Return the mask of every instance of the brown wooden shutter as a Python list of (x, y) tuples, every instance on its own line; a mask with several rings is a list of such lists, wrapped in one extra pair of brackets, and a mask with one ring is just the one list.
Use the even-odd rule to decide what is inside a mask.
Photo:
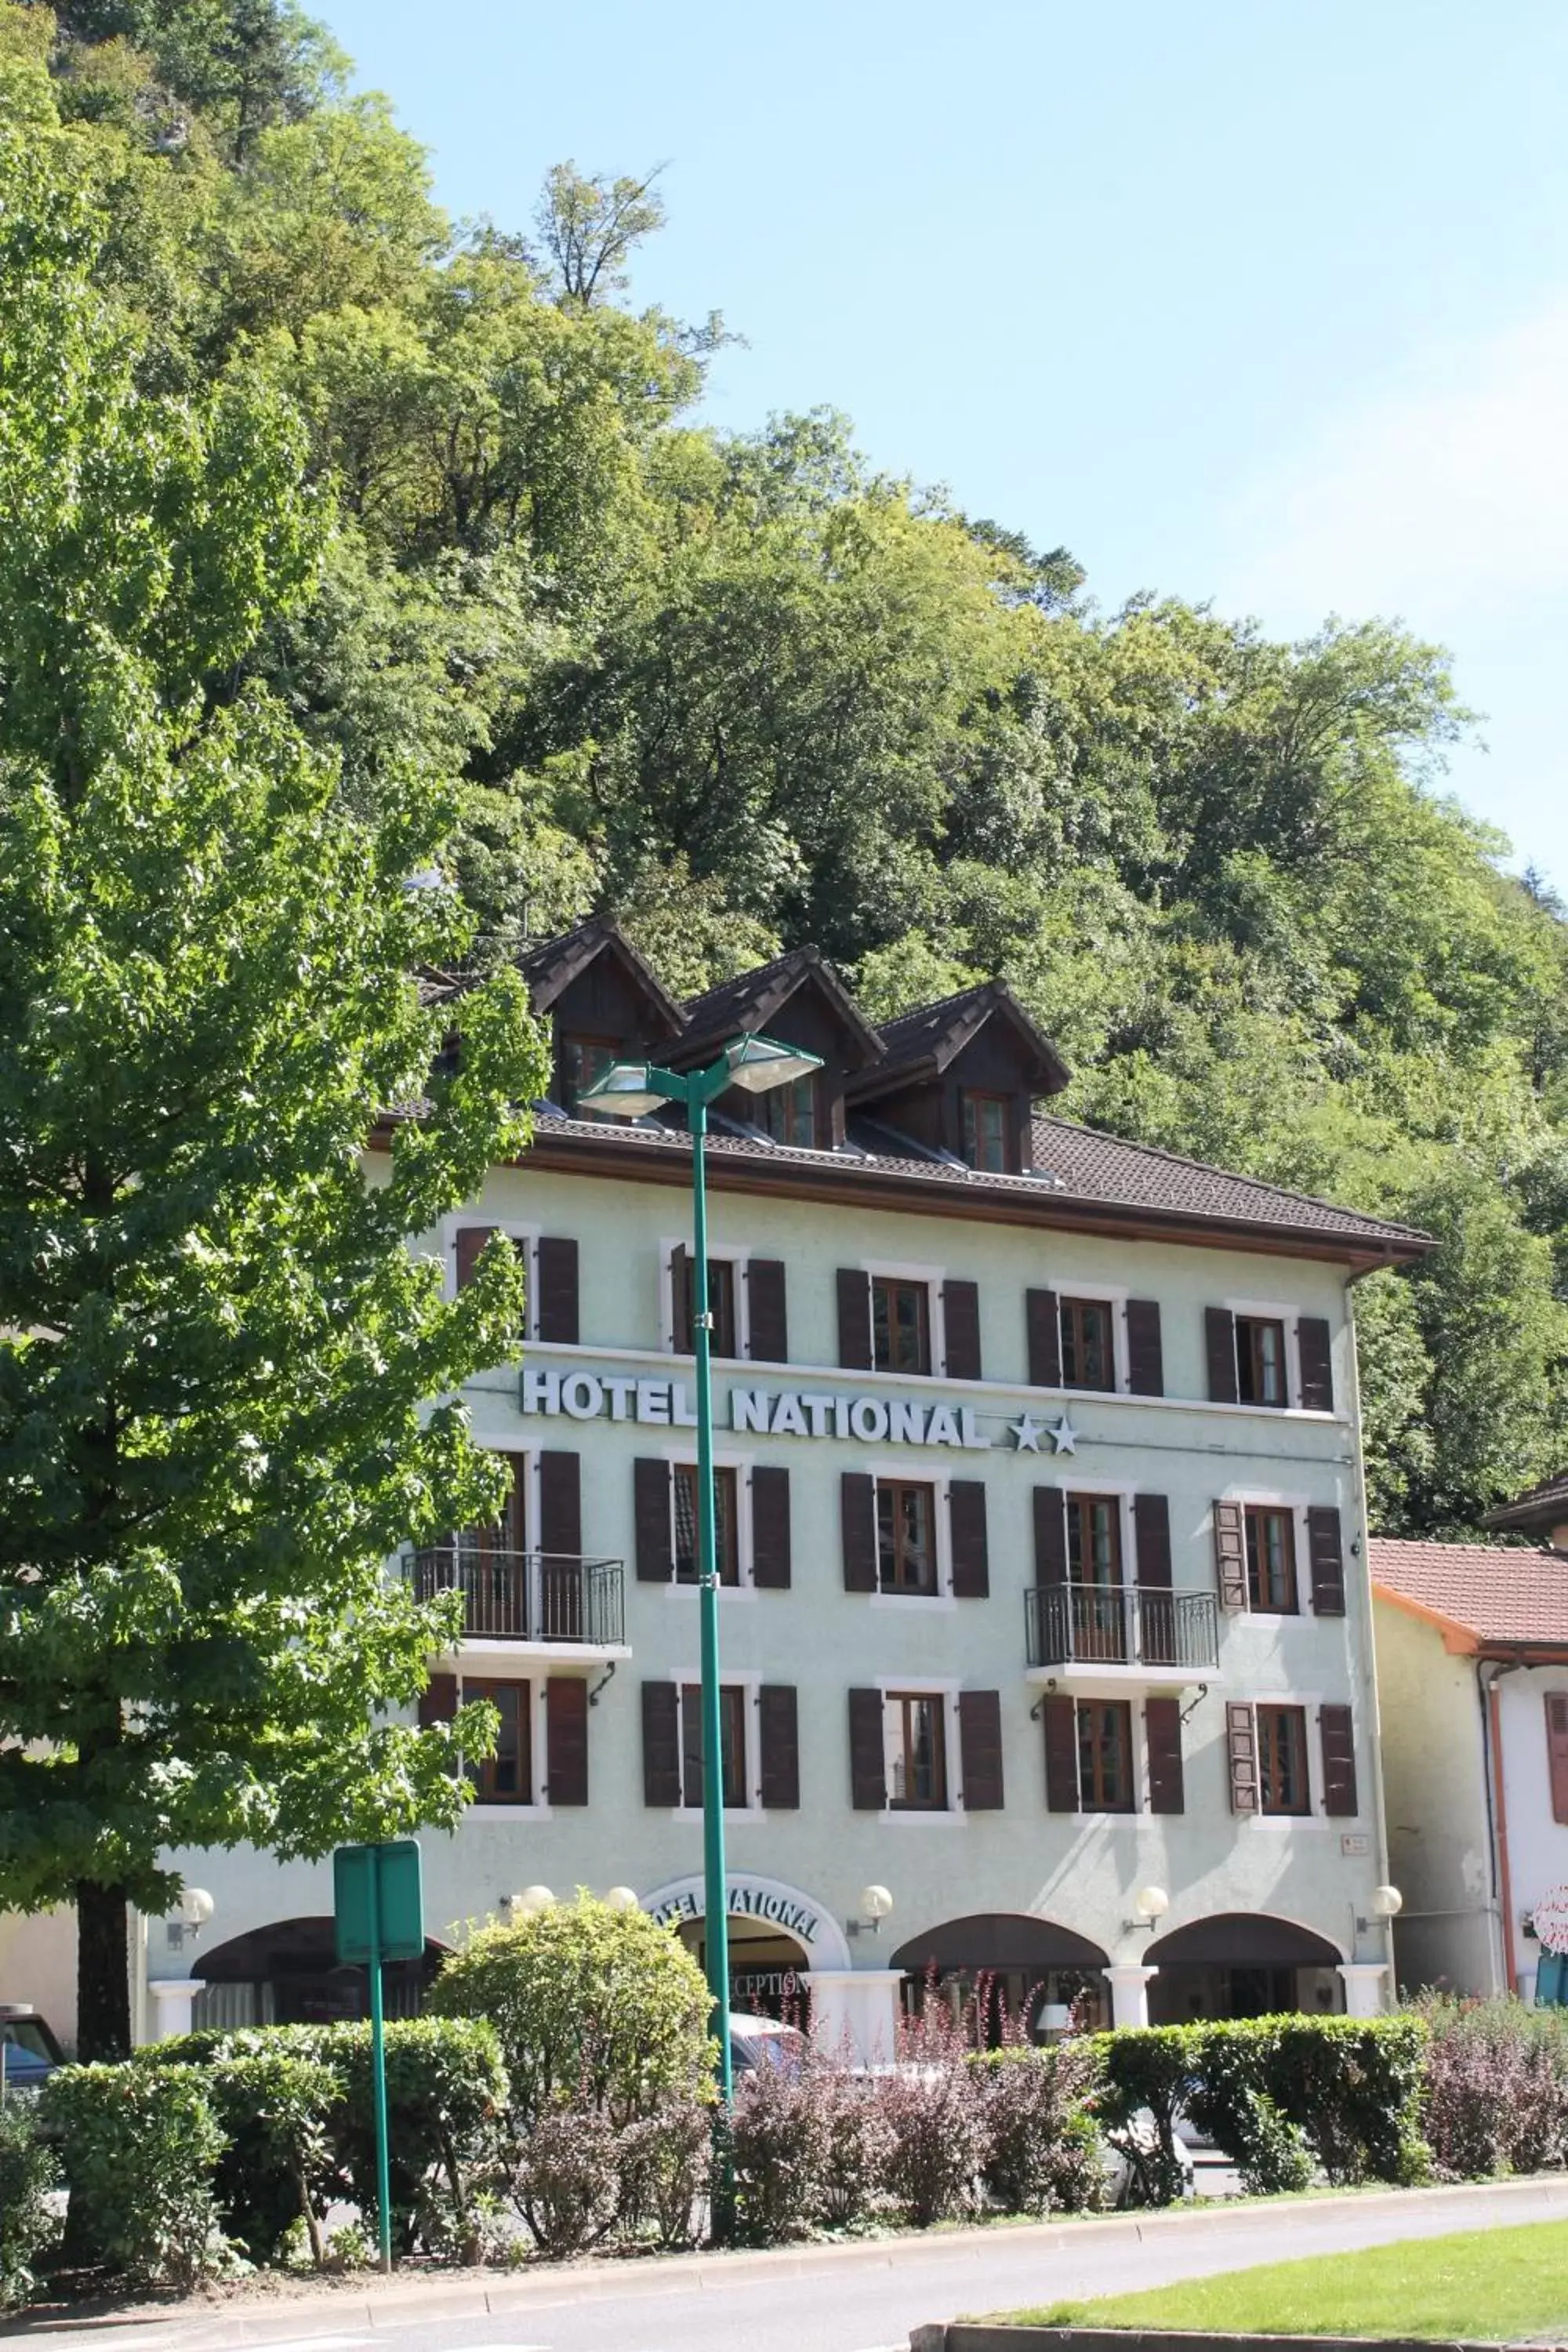
[(425, 1689), (419, 1696), (417, 1717), (420, 1727), (426, 1727), (453, 1719), (458, 1710), (458, 1680), (453, 1673), (438, 1673), (431, 1675)]
[(1132, 1394), (1160, 1396), (1163, 1394), (1162, 1328), (1160, 1305), (1156, 1300), (1129, 1299), (1126, 1305), (1126, 1319), (1129, 1390)]
[(680, 1706), (679, 1713), (681, 1801), (685, 1807), (695, 1810), (704, 1804), (702, 1694), (700, 1684), (679, 1685)]
[(674, 1565), (671, 1528), (670, 1468), (667, 1462), (643, 1457), (634, 1463), (634, 1509), (636, 1572), (639, 1581), (668, 1581), (673, 1578)]
[(837, 1275), (839, 1363), (845, 1369), (869, 1370), (873, 1366), (869, 1278), (862, 1269), (840, 1268)]
[(783, 1465), (759, 1465), (752, 1472), (752, 1574), (754, 1586), (776, 1591), (789, 1588), (791, 1581), (791, 1507), (789, 1470)]
[(1568, 1693), (1548, 1692), (1544, 1699), (1550, 1783), (1553, 1818), (1556, 1822), (1568, 1824)]
[(1326, 1318), (1300, 1317), (1298, 1323), (1301, 1408), (1331, 1412), (1333, 1409), (1331, 1327)]
[(1322, 1757), (1324, 1812), (1331, 1817), (1352, 1817), (1358, 1812), (1358, 1801), (1352, 1712), (1348, 1705), (1323, 1705), (1320, 1709), (1320, 1729)]
[(1238, 1399), (1234, 1318), (1228, 1309), (1212, 1307), (1205, 1309), (1205, 1338), (1209, 1399), (1215, 1402), (1235, 1402)]
[(588, 1804), (588, 1693), (586, 1681), (575, 1676), (551, 1676), (546, 1682), (546, 1801), (552, 1806), (583, 1806)]
[(645, 1804), (655, 1808), (676, 1808), (681, 1799), (679, 1693), (677, 1685), (667, 1681), (645, 1680), (642, 1685), (642, 1728)]
[(497, 1229), (492, 1226), (473, 1225), (458, 1228), (455, 1238), (455, 1271), (456, 1287), (460, 1291), (472, 1278), (479, 1255)]
[(874, 1479), (867, 1473), (845, 1472), (841, 1474), (841, 1521), (845, 1590), (858, 1592), (874, 1592), (878, 1584), (878, 1561)]
[(1075, 1701), (1067, 1696), (1047, 1696), (1042, 1706), (1047, 1809), (1055, 1812), (1077, 1812), (1079, 1807), (1077, 1717)]
[(796, 1691), (795, 1685), (763, 1685), (758, 1690), (758, 1706), (761, 1803), (765, 1810), (795, 1810), (800, 1805)]
[(949, 1485), (950, 1528), (952, 1593), (958, 1599), (986, 1598), (989, 1592), (986, 1492), (984, 1481), (954, 1478)]
[(857, 1810), (882, 1810), (887, 1802), (883, 1727), (884, 1706), (879, 1690), (851, 1687), (848, 1696), (852, 1807)]
[(694, 1290), (691, 1255), (683, 1244), (677, 1244), (671, 1253), (669, 1262), (671, 1307), (671, 1349), (677, 1354), (694, 1354)]
[(961, 1691), (958, 1701), (963, 1803), (966, 1811), (1002, 1809), (1004, 1801), (1000, 1693), (994, 1690)]
[(1145, 1727), (1147, 1744), (1151, 1812), (1157, 1814), (1182, 1813), (1184, 1809), (1184, 1785), (1181, 1727), (1180, 1700), (1166, 1696), (1151, 1696), (1145, 1700)]
[(536, 1249), (536, 1327), (540, 1344), (576, 1345), (579, 1339), (579, 1251), (575, 1237), (540, 1237)]
[(1247, 1605), (1247, 1582), (1243, 1506), (1234, 1501), (1216, 1500), (1212, 1507), (1217, 1588), (1221, 1607), (1231, 1612), (1244, 1611)]
[(952, 1379), (981, 1380), (982, 1376), (981, 1335), (977, 1283), (965, 1280), (948, 1280), (942, 1285), (945, 1343), (945, 1376)]
[(1340, 1511), (1333, 1507), (1313, 1507), (1307, 1513), (1309, 1558), (1312, 1608), (1319, 1616), (1344, 1616), (1346, 1604)]
[(539, 1457), (540, 1526), (538, 1549), (547, 1555), (579, 1559), (583, 1552), (580, 1458), (576, 1452), (545, 1451)]
[(1226, 1708), (1227, 1760), (1231, 1810), (1235, 1813), (1256, 1813), (1259, 1808), (1257, 1737), (1254, 1711), (1250, 1704), (1231, 1702)]
[(1169, 1591), (1173, 1582), (1173, 1574), (1168, 1498), (1160, 1495), (1140, 1494), (1132, 1500), (1137, 1583), (1141, 1588)]
[(1055, 1290), (1029, 1288), (1025, 1293), (1028, 1381), (1031, 1386), (1056, 1388), (1061, 1384), (1059, 1300)]
[(781, 1364), (788, 1360), (785, 1266), (784, 1261), (766, 1259), (748, 1260), (745, 1270), (748, 1304), (748, 1341), (751, 1360)]
[(1040, 1587), (1064, 1586), (1068, 1579), (1068, 1562), (1065, 1495), (1057, 1487), (1037, 1486), (1033, 1491), (1035, 1581)]

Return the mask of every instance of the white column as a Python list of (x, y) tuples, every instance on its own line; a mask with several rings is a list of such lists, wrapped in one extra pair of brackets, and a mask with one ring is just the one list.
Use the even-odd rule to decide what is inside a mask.
[(885, 2065), (893, 2063), (898, 2052), (899, 1991), (905, 1972), (895, 1969), (813, 1969), (800, 1972), (810, 1994), (814, 2041), (828, 2057), (846, 2050), (854, 2064)]
[(1389, 1971), (1386, 1964), (1348, 1963), (1336, 1966), (1345, 1986), (1346, 2014), (1354, 2017), (1370, 2017), (1381, 2014), (1384, 2006), (1384, 1989)]
[(192, 2011), (195, 1998), (205, 1989), (204, 1980), (189, 1978), (183, 1979), (149, 1979), (146, 1990), (153, 2005), (152, 2017), (153, 2041), (162, 2042), (192, 2031)]
[(1112, 2026), (1145, 2028), (1149, 2023), (1147, 1990), (1149, 1983), (1159, 1972), (1158, 1967), (1140, 1964), (1111, 1964), (1102, 1970), (1110, 1987), (1112, 2006)]

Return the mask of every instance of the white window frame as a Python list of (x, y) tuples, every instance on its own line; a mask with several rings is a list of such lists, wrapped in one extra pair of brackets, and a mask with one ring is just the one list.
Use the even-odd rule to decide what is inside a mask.
[(1301, 1383), (1299, 1328), (1301, 1313), (1300, 1307), (1289, 1302), (1228, 1298), (1222, 1302), (1231, 1316), (1233, 1360), (1239, 1391), (1239, 1360), (1235, 1327), (1236, 1318), (1244, 1318), (1281, 1322), (1285, 1334), (1287, 1397), (1283, 1407), (1266, 1405), (1246, 1405), (1246, 1409), (1271, 1414), (1285, 1411), (1300, 1411)]
[[(760, 1822), (769, 1818), (762, 1804), (761, 1785), (760, 1689), (766, 1677), (756, 1669), (735, 1670), (724, 1667), (720, 1675), (721, 1687), (739, 1687), (744, 1690), (746, 1731), (745, 1777), (747, 1801), (744, 1807), (723, 1807), (725, 1825), (734, 1822)], [(685, 1749), (682, 1689), (700, 1686), (702, 1675), (700, 1668), (670, 1668), (668, 1679), (676, 1685), (678, 1696), (677, 1733), (679, 1769), (684, 1769)], [(703, 1807), (679, 1804), (669, 1811), (672, 1821), (697, 1825), (704, 1820)]]
[(932, 1370), (928, 1375), (887, 1372), (872, 1364), (871, 1377), (929, 1380), (947, 1380), (947, 1341), (943, 1289), (951, 1269), (926, 1263), (884, 1259), (864, 1259), (859, 1263), (867, 1281), (868, 1328), (872, 1327), (871, 1283), (874, 1277), (922, 1284), (927, 1289), (929, 1326)]
[[(1321, 1710), (1326, 1700), (1322, 1691), (1289, 1690), (1237, 1694), (1238, 1700), (1251, 1707), (1254, 1717), (1254, 1748), (1258, 1768), (1258, 1807), (1253, 1814), (1236, 1817), (1242, 1824), (1273, 1836), (1310, 1829), (1326, 1832), (1341, 1826), (1338, 1818), (1331, 1822), (1322, 1810), (1324, 1798)], [(1262, 1803), (1261, 1758), (1255, 1715), (1259, 1706), (1292, 1706), (1303, 1710), (1306, 1721), (1306, 1754), (1309, 1807), (1305, 1813), (1265, 1812)], [(1359, 1718), (1352, 1701), (1352, 1744), (1359, 1748)]]
[[(726, 1446), (714, 1449), (713, 1469), (735, 1471), (735, 1546), (740, 1583), (719, 1586), (720, 1601), (754, 1600), (757, 1589), (752, 1579), (752, 1473), (757, 1465), (755, 1454), (732, 1454)], [(695, 1446), (667, 1445), (658, 1458), (672, 1469), (695, 1470), (698, 1463)], [(673, 1600), (692, 1600), (703, 1590), (700, 1584), (682, 1584), (672, 1566), (663, 1589)], [(669, 1555), (672, 1564), (675, 1558), (675, 1479), (669, 1480)]]
[[(923, 1465), (918, 1458), (898, 1462), (883, 1459), (866, 1465), (873, 1481), (872, 1518), (877, 1582), (868, 1599), (874, 1606), (897, 1611), (931, 1611), (937, 1608), (956, 1610), (958, 1605), (952, 1588), (951, 1519), (951, 1474), (934, 1470), (922, 1475)], [(935, 1496), (936, 1591), (928, 1594), (884, 1591), (880, 1585), (878, 1494), (881, 1483), (931, 1486)], [(919, 1688), (918, 1682), (899, 1687)]]
[[(1292, 1518), (1298, 1607), (1294, 1612), (1254, 1610), (1250, 1601), (1249, 1578), (1247, 1601), (1243, 1611), (1237, 1613), (1262, 1626), (1278, 1627), (1313, 1622), (1314, 1612), (1310, 1604), (1311, 1587), (1307, 1498), (1298, 1494), (1274, 1490), (1231, 1487), (1220, 1499), (1247, 1507), (1270, 1508), (1289, 1512)], [(1243, 1532), (1243, 1566), (1246, 1572), (1245, 1521)]]
[(905, 1809), (894, 1807), (888, 1793), (879, 1818), (889, 1823), (921, 1825), (963, 1823), (968, 1817), (958, 1790), (962, 1755), (958, 1696), (964, 1685), (960, 1678), (924, 1676), (911, 1674), (882, 1675), (875, 1682), (882, 1707), (884, 1790), (891, 1791), (889, 1700), (896, 1696), (941, 1696), (943, 1700), (944, 1762), (947, 1802), (940, 1809)]
[(1107, 1394), (1130, 1395), (1130, 1362), (1127, 1329), (1127, 1303), (1131, 1294), (1128, 1287), (1112, 1286), (1097, 1281), (1084, 1282), (1074, 1277), (1051, 1276), (1047, 1286), (1058, 1300), (1058, 1351), (1060, 1356), (1060, 1304), (1065, 1297), (1105, 1305), (1112, 1308), (1113, 1387), (1110, 1391), (1070, 1387), (1062, 1379), (1054, 1392), (1066, 1397), (1094, 1397)]
[(443, 1219), (439, 1230), (443, 1264), (443, 1295), (448, 1301), (457, 1297), (457, 1237), (458, 1231), (478, 1226), (501, 1233), (518, 1247), (523, 1262), (526, 1286), (524, 1329), (522, 1336), (524, 1344), (538, 1344), (537, 1273), (538, 1244), (543, 1229), (536, 1223), (475, 1209), (453, 1213)]
[[(549, 1673), (542, 1671), (515, 1672), (497, 1671), (493, 1666), (482, 1672), (476, 1670), (465, 1677), (459, 1651), (455, 1669), (458, 1706), (464, 1703), (465, 1682), (505, 1682), (529, 1685), (531, 1786), (537, 1792), (546, 1786), (548, 1756), (545, 1688)], [(493, 1819), (538, 1821), (552, 1819), (552, 1807), (537, 1794), (531, 1803), (472, 1801), (464, 1814), (465, 1824)]]

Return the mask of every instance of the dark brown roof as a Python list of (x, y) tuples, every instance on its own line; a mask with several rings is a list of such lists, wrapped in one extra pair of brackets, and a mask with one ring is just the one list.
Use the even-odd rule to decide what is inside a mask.
[(1034, 1063), (1031, 1092), (1057, 1094), (1068, 1085), (1070, 1075), (1056, 1049), (1017, 1002), (1004, 981), (994, 978), (881, 1024), (885, 1053), (874, 1070), (862, 1074), (848, 1089), (853, 1098), (886, 1091), (895, 1082), (902, 1082), (926, 1071), (939, 1076), (992, 1016), (999, 1014), (1016, 1030)]
[[(973, 1203), (963, 1212), (984, 1217), (988, 1200), (1008, 1219), (1037, 1203), (1043, 1223), (1079, 1222), (1050, 1212), (1108, 1210), (1115, 1229), (1150, 1222), (1173, 1234), (1254, 1236), (1274, 1249), (1294, 1241), (1315, 1255), (1362, 1262), (1414, 1258), (1432, 1246), (1430, 1237), (1413, 1229), (1060, 1121), (1046, 1117), (1035, 1122), (1036, 1168), (1028, 1174), (1007, 1175), (973, 1171), (950, 1158), (851, 1149), (813, 1151), (775, 1143), (758, 1130), (710, 1131), (708, 1150), (716, 1178), (726, 1165), (785, 1175), (803, 1196), (827, 1185), (881, 1199), (892, 1188), (926, 1192), (935, 1202)], [(690, 1146), (683, 1129), (649, 1121), (627, 1124), (574, 1120), (545, 1112), (535, 1122), (535, 1148), (588, 1146), (577, 1163), (616, 1156), (616, 1145), (662, 1160), (684, 1158)]]
[(520, 967), (529, 985), (531, 1003), (536, 1013), (549, 1011), (566, 987), (603, 952), (614, 953), (638, 982), (671, 1039), (680, 1033), (683, 1024), (682, 1013), (646, 961), (608, 915), (593, 916), (562, 937), (541, 944), (520, 959)]
[(815, 947), (807, 946), (785, 952), (769, 963), (736, 976), (687, 1003), (683, 1012), (687, 1028), (681, 1041), (682, 1055), (741, 1034), (762, 1029), (808, 979), (820, 986), (868, 1062), (883, 1055), (884, 1039), (864, 1016), (832, 964)]
[(1521, 1528), (1525, 1530), (1552, 1526), (1568, 1518), (1568, 1472), (1561, 1472), (1543, 1480), (1486, 1515), (1481, 1523), (1490, 1529)]
[(1568, 1646), (1568, 1554), (1547, 1549), (1497, 1547), (1373, 1537), (1369, 1546), (1369, 1568), (1375, 1591), (1442, 1626), (1454, 1648)]
[(1046, 1115), (1034, 1120), (1034, 1158), (1037, 1173), (1055, 1176), (1062, 1192), (1080, 1197), (1175, 1212), (1239, 1225), (1286, 1226), (1340, 1236), (1408, 1244), (1416, 1252), (1430, 1246), (1429, 1238), (1416, 1229), (1300, 1193)]

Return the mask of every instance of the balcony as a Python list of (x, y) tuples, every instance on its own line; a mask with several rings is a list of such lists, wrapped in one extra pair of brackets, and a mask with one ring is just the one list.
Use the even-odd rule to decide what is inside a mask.
[(466, 1643), (611, 1654), (625, 1652), (624, 1573), (621, 1560), (537, 1552), (518, 1552), (451, 1544), (405, 1551), (399, 1565), (421, 1602), (457, 1590), (464, 1595)]
[(1218, 1668), (1218, 1615), (1215, 1596), (1204, 1591), (1176, 1592), (1162, 1588), (1063, 1584), (1026, 1591), (1026, 1647), (1029, 1678), (1088, 1686), (1099, 1683), (1109, 1688), (1131, 1685), (1169, 1687), (1212, 1678)]

